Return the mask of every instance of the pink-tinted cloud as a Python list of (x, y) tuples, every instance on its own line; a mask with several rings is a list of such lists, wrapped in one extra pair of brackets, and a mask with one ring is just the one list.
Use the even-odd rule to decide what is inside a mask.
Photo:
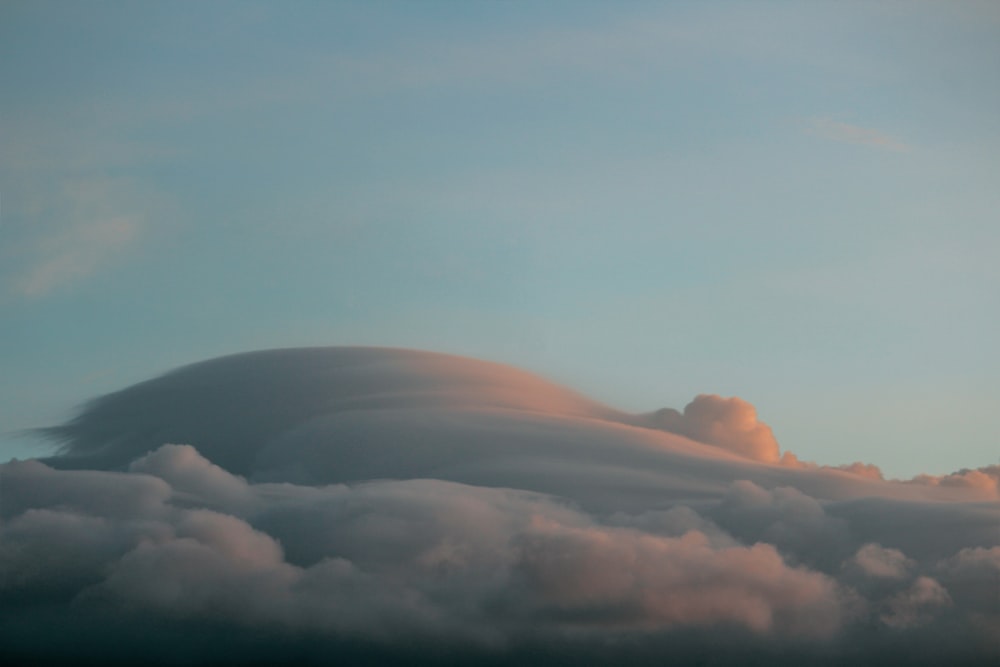
[(679, 538), (656, 537), (632, 531), (565, 526), (538, 520), (517, 542), (521, 557), (516, 567), (531, 592), (530, 599), (541, 614), (571, 625), (575, 619), (597, 627), (653, 629), (660, 627), (735, 624), (759, 633), (785, 633), (807, 637), (831, 637), (841, 623), (839, 601), (834, 581), (818, 573), (789, 567), (773, 546), (759, 543), (749, 547), (714, 548), (704, 534), (692, 531)]
[[(700, 395), (682, 411), (629, 416), (518, 370), (449, 356), (394, 350), (344, 348), (254, 353), (197, 364), (95, 401), (77, 419), (53, 431), (67, 442), (63, 456), (0, 465), (0, 641), (31, 659), (56, 659), (41, 627), (87, 628), (88, 660), (125, 659), (117, 634), (86, 619), (105, 618), (107, 628), (126, 628), (136, 647), (186, 650), (204, 663), (236, 662), (295, 643), (309, 657), (359, 650), (359, 662), (391, 654), (399, 665), (433, 654), (536, 664), (543, 645), (548, 659), (599, 664), (655, 664), (667, 652), (683, 663), (720, 656), (796, 665), (826, 656), (859, 664), (880, 660), (996, 660), (1000, 649), (988, 640), (1000, 621), (985, 587), (1000, 571), (1000, 504), (985, 501), (995, 467), (906, 483), (885, 480), (865, 463), (833, 468), (781, 456), (772, 432), (743, 399)], [(240, 644), (223, 658), (193, 646), (198, 631), (214, 639), (255, 637), (253, 651)], [(171, 628), (181, 628), (182, 639), (166, 643)]]
[(911, 483), (956, 490), (965, 492), (972, 497), (976, 497), (984, 499), (1000, 499), (1000, 465), (991, 465), (975, 469), (965, 469), (949, 474), (940, 476), (924, 475), (919, 475), (908, 481)]
[[(493, 624), (601, 628), (611, 632), (735, 624), (756, 632), (820, 637), (833, 635), (839, 624), (839, 602), (834, 581), (819, 573), (788, 566), (772, 545), (716, 545), (695, 529), (675, 538), (594, 523), (592, 518), (537, 495), (423, 480), (312, 489), (283, 485), (247, 486), (259, 507), (246, 518), (198, 508), (170, 507), (166, 501), (126, 520), (75, 510), (30, 509), (5, 527), (0, 552), (7, 574), (4, 589), (22, 594), (52, 585), (46, 578), (61, 572), (79, 605), (99, 604), (132, 611), (345, 631), (354, 631), (359, 614), (373, 617), (366, 634), (381, 634), (374, 617), (389, 614), (414, 632), (445, 632), (463, 627), (469, 640), (488, 635)], [(302, 564), (289, 563), (278, 540), (247, 522), (260, 511), (284, 514), (278, 533), (288, 538)], [(311, 586), (357, 589), (371, 593), (372, 599), (336, 597), (317, 601)], [(47, 485), (57, 493), (92, 473), (51, 471)], [(479, 618), (455, 619), (457, 609), (481, 609)], [(297, 540), (311, 541), (320, 551), (305, 557)], [(190, 468), (212, 469), (212, 464), (188, 454)], [(107, 485), (129, 485), (128, 474), (105, 479)], [(161, 459), (179, 451), (171, 447), (151, 455)], [(171, 496), (192, 504), (191, 494)], [(311, 533), (296, 538), (297, 525)], [(321, 615), (307, 621), (306, 609)]]
[(704, 394), (698, 396), (685, 407), (683, 413), (667, 408), (654, 413), (653, 422), (657, 427), (709, 444), (714, 445), (755, 460), (773, 463), (779, 461), (779, 446), (769, 426), (757, 420), (756, 410), (751, 404), (737, 397), (727, 398)]
[(860, 476), (876, 480), (883, 480), (884, 476), (880, 468), (877, 465), (860, 462), (852, 462), (854, 463), (837, 466), (838, 469)]
[(829, 140), (871, 146), (893, 151), (903, 151), (908, 150), (908, 146), (904, 143), (875, 129), (854, 125), (829, 118), (819, 118), (812, 121), (810, 128), (811, 133)]

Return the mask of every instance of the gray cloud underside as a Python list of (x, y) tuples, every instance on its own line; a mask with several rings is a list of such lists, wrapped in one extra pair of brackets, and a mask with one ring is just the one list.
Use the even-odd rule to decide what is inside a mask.
[(665, 659), (752, 663), (940, 661), (992, 664), (1000, 652), (1000, 507), (979, 485), (901, 482), (781, 458), (771, 432), (740, 399), (700, 396), (684, 410), (630, 416), (514, 368), (443, 355), (371, 348), (321, 348), (243, 354), (196, 364), (94, 401), (74, 421), (50, 431), (65, 442), (64, 454), (41, 461), (10, 462), (0, 468), (0, 642), (19, 658), (44, 663), (154, 659), (167, 663), (273, 662), (315, 664), (335, 656), (359, 664), (658, 663)]

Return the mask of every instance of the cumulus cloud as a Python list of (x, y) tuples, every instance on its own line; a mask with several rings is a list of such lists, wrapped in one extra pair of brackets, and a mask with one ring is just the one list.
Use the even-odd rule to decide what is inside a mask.
[(735, 624), (759, 632), (821, 637), (832, 636), (839, 624), (839, 603), (834, 582), (821, 574), (789, 567), (772, 545), (758, 543), (748, 547), (714, 548), (704, 534), (692, 531), (679, 538), (664, 538), (628, 531), (563, 526), (539, 520), (519, 542), (522, 555), (519, 567), (543, 613), (562, 623), (582, 623), (595, 627), (635, 627), (646, 628)]
[(798, 561), (828, 570), (841, 561), (851, 543), (848, 523), (843, 519), (829, 515), (820, 501), (792, 487), (781, 487), (766, 489), (748, 480), (741, 480), (734, 483), (718, 505), (708, 510), (708, 514), (722, 527), (745, 542), (760, 540), (775, 545)]
[(180, 502), (185, 496), (193, 503), (223, 508), (239, 508), (249, 503), (251, 496), (246, 481), (241, 477), (233, 475), (206, 460), (190, 445), (166, 444), (129, 464), (128, 471), (136, 473), (143, 473), (160, 478), (170, 485), (174, 496)]
[(954, 473), (940, 476), (924, 475), (919, 475), (910, 480), (911, 483), (945, 488), (968, 492), (983, 499), (1000, 499), (1000, 465), (991, 465), (975, 469), (963, 469)]
[(874, 543), (870, 543), (861, 547), (853, 557), (850, 563), (866, 576), (891, 579), (900, 579), (906, 577), (916, 564), (897, 549), (888, 549)]
[(907, 628), (927, 624), (942, 608), (951, 604), (951, 599), (946, 590), (936, 580), (922, 575), (906, 590), (892, 597), (887, 603), (887, 610), (879, 617), (886, 625), (896, 628)]
[[(464, 636), (469, 642), (494, 635), (496, 627), (508, 627), (512, 635), (538, 624), (597, 632), (733, 624), (761, 634), (828, 636), (837, 629), (839, 609), (834, 582), (822, 574), (788, 566), (774, 547), (766, 544), (717, 546), (696, 529), (676, 538), (651, 535), (638, 530), (599, 524), (586, 515), (546, 497), (509, 489), (484, 489), (431, 479), (315, 488), (265, 484), (245, 487), (254, 498), (239, 516), (173, 504), (174, 499), (192, 505), (192, 490), (176, 490), (125, 515), (102, 503), (54, 505), (59, 509), (33, 508), (17, 515), (3, 530), (2, 555), (6, 591), (24, 594), (53, 587), (52, 574), (60, 574), (66, 597), (83, 608), (92, 605), (142, 613), (356, 633), (381, 637), (390, 618), (396, 631)], [(53, 494), (70, 498), (92, 473), (88, 471), (54, 471), (33, 463)], [(106, 492), (123, 497), (132, 491), (133, 475), (107, 475), (102, 481)], [(216, 466), (187, 451), (183, 468), (213, 475)], [(149, 457), (169, 460), (179, 449), (168, 445)], [(276, 535), (289, 544), (288, 558)], [(256, 521), (275, 535), (251, 526)]]
[(969, 611), (981, 622), (996, 630), (1000, 630), (1000, 546), (966, 548), (939, 562), (934, 571), (935, 576), (945, 585), (958, 606)]
[(769, 426), (759, 421), (754, 406), (738, 397), (726, 398), (714, 395), (699, 395), (685, 407), (683, 413), (669, 407), (652, 414), (653, 425), (667, 431), (680, 434), (705, 443), (710, 444), (759, 461), (776, 462), (779, 458), (779, 446)]
[(844, 662), (883, 664), (887, 661), (989, 663), (1000, 657), (1000, 646), (990, 642), (1000, 614), (982, 590), (1000, 568), (1000, 508), (960, 485), (888, 482), (877, 476), (781, 460), (774, 436), (745, 401), (700, 395), (684, 410), (629, 416), (519, 370), (445, 355), (365, 348), (334, 348), (250, 353), (194, 365), (96, 400), (70, 423), (50, 431), (66, 443), (61, 456), (0, 465), (0, 639), (13, 655), (36, 662), (67, 662), (68, 644), (46, 640), (53, 625), (69, 629), (75, 659), (88, 662), (156, 657), (163, 663), (319, 662), (331, 654), (361, 664), (658, 663), (667, 654), (680, 661)]

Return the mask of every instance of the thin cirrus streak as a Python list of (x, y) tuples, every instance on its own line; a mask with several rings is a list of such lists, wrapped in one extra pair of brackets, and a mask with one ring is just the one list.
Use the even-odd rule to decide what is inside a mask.
[(779, 449), (773, 434), (747, 401), (702, 394), (684, 409), (637, 415), (615, 410), (521, 370), (447, 355), (379, 348), (312, 348), (243, 354), (202, 362), (97, 399), (72, 421), (47, 431), (64, 443), (63, 453), (45, 460), (12, 461), (2, 466), (2, 639), (10, 654), (39, 663), (143, 660), (165, 663), (320, 663), (332, 656), (361, 664), (570, 664), (660, 664), (666, 657), (681, 662), (746, 660), (779, 664), (812, 662), (996, 664), (1000, 623), (1000, 518), (995, 467), (941, 477), (889, 482), (864, 463), (838, 468), (806, 463)]
[(21, 298), (32, 299), (43, 297), (86, 279), (120, 260), (141, 238), (145, 229), (150, 206), (136, 186), (128, 182), (105, 178), (96, 178), (91, 180), (67, 181), (53, 194), (34, 201), (26, 196), (31, 206), (23, 204), (8, 214), (22, 226), (31, 219), (30, 231), (13, 247), (1, 279), (9, 292)]
[(834, 141), (866, 145), (893, 151), (902, 152), (910, 149), (906, 144), (893, 137), (871, 128), (851, 124), (829, 118), (818, 118), (811, 121), (810, 132), (818, 136)]

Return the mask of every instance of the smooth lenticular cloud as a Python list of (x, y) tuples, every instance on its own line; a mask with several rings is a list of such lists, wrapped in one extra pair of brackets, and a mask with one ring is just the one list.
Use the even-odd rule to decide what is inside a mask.
[[(190, 366), (93, 401), (75, 420), (49, 431), (65, 443), (59, 457), (0, 465), (0, 590), (0, 639), (12, 656), (38, 663), (155, 661), (163, 664), (316, 663), (335, 657), (360, 664), (650, 664), (709, 661), (995, 664), (999, 657), (1000, 599), (988, 594), (1000, 573), (1000, 503), (988, 500), (970, 472), (904, 482), (882, 480), (861, 463), (842, 469), (789, 462), (751, 405), (737, 398), (699, 395), (683, 410), (631, 416), (519, 370), (447, 355), (369, 348), (314, 348), (237, 355)], [(51, 641), (52, 628), (64, 628), (71, 640)]]

